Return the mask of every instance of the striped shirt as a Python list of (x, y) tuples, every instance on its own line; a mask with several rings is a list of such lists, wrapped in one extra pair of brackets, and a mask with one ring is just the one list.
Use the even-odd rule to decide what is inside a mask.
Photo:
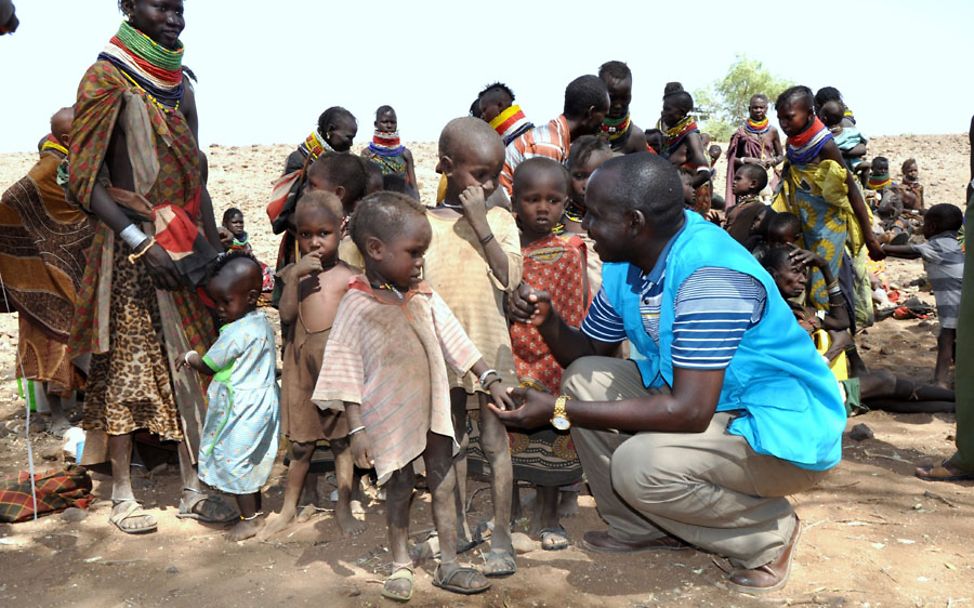
[(932, 287), (936, 301), (938, 317), (942, 328), (956, 329), (961, 298), (962, 282), (964, 267), (964, 255), (955, 231), (946, 231), (932, 237), (925, 243), (911, 245), (912, 249), (922, 257), (927, 275)]
[(506, 147), (505, 160), (500, 177), (500, 182), (510, 198), (512, 194), (513, 176), (518, 165), (525, 160), (535, 157), (546, 157), (563, 164), (567, 161), (571, 140), (567, 119), (563, 114), (548, 123), (528, 131), (513, 141)]
[[(767, 295), (761, 283), (749, 275), (721, 267), (705, 267), (697, 270), (678, 288), (674, 302), (672, 358), (673, 367), (701, 370), (722, 370), (728, 366), (745, 332), (759, 322), (763, 314)], [(622, 317), (610, 303), (603, 288), (596, 296), (581, 327), (582, 332), (589, 337), (602, 342), (617, 343), (627, 339)], [(640, 310), (644, 330), (658, 345), (660, 327), (659, 322), (665, 276), (665, 255), (668, 251), (664, 250), (661, 260), (649, 275), (642, 277)]]

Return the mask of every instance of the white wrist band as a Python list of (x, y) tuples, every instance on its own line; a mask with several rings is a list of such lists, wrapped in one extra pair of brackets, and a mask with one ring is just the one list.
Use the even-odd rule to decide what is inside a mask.
[(487, 377), (493, 374), (499, 376), (498, 372), (494, 369), (488, 369), (481, 374), (478, 379), (480, 385), (483, 386), (485, 382)]
[(120, 231), (119, 236), (130, 248), (134, 250), (147, 239), (150, 238), (134, 224), (130, 224)]

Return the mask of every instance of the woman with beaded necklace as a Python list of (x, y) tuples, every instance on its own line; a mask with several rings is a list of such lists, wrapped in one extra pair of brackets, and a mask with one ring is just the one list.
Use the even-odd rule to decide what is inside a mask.
[(126, 533), (152, 532), (158, 527), (155, 517), (142, 510), (131, 489), (130, 466), (134, 432), (147, 430), (162, 440), (177, 442), (183, 490), (177, 516), (213, 522), (236, 518), (234, 510), (221, 501), (203, 494), (192, 462), (199, 438), (205, 394), (198, 378), (180, 378), (174, 374), (174, 358), (188, 349), (204, 354), (215, 336), (212, 320), (197, 292), (220, 245), (204, 177), (205, 158), (197, 146), (197, 115), (193, 89), (185, 83), (180, 35), (185, 25), (182, 0), (121, 0), (118, 5), (127, 18), (79, 84), (69, 157), (68, 193), (98, 219), (69, 342), (72, 357), (89, 368), (83, 426), (89, 433), (82, 464), (110, 461), (113, 475), (111, 523)]

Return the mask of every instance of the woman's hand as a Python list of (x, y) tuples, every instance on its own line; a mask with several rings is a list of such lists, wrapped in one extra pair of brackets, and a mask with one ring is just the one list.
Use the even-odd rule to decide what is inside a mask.
[(152, 244), (140, 259), (145, 265), (146, 269), (152, 278), (156, 287), (167, 290), (175, 290), (182, 287), (180, 276), (169, 254), (159, 244)]

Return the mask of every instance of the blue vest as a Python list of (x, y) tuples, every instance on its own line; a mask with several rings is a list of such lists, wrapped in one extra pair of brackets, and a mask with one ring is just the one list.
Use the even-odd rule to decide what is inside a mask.
[(676, 236), (667, 256), (661, 306), (658, 344), (645, 331), (640, 313), (640, 278), (629, 263), (606, 263), (603, 267), (603, 288), (610, 303), (623, 320), (627, 336), (638, 353), (632, 353), (646, 387), (673, 385), (672, 345), (675, 297), (678, 289), (696, 270), (706, 267), (726, 268), (749, 275), (761, 283), (767, 294), (767, 302), (761, 320), (745, 332), (736, 352), (727, 368), (716, 411), (741, 411), (728, 427), (728, 433), (743, 436), (755, 452), (774, 456), (809, 470), (828, 470), (841, 461), (841, 437), (846, 421), (846, 413), (836, 380), (804, 330), (798, 324), (771, 277), (749, 253), (727, 233), (695, 213), (687, 211), (685, 228)]

